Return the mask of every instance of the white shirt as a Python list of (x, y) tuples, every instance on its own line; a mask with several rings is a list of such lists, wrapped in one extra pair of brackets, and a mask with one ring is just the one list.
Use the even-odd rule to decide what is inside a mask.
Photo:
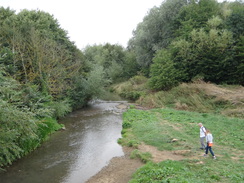
[(205, 133), (206, 131), (205, 127), (201, 126), (200, 129), (200, 137), (205, 137)]
[(208, 133), (206, 136), (206, 142), (209, 143), (213, 143), (213, 138), (212, 134)]

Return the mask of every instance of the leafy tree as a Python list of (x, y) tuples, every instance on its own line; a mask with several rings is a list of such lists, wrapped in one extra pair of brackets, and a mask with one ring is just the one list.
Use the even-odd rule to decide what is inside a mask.
[(237, 83), (243, 85), (244, 85), (244, 36), (240, 36), (240, 38), (238, 42), (235, 47), (235, 50), (234, 59), (237, 64), (236, 65), (236, 69), (234, 74), (233, 75), (233, 83)]
[(123, 70), (123, 76), (121, 76), (125, 79), (128, 79), (133, 77), (133, 76), (137, 75), (140, 70), (140, 67), (137, 61), (136, 62), (136, 57), (135, 53), (131, 50), (127, 50), (126, 52), (124, 65)]
[(16, 11), (10, 10), (9, 6), (8, 8), (0, 7), (0, 25), (2, 26), (4, 22), (4, 21), (16, 13), (14, 12)]
[(181, 75), (182, 75), (180, 71), (179, 70), (175, 68), (171, 53), (169, 51), (165, 50), (161, 50), (160, 52), (159, 50), (153, 59), (153, 64), (151, 65), (150, 72), (149, 86), (153, 89), (156, 90), (168, 90), (175, 86), (177, 86), (180, 80)]
[[(40, 90), (44, 93), (49, 94), (58, 99), (64, 97), (64, 96), (69, 88), (73, 77), (80, 74), (84, 74), (83, 69), (83, 56), (80, 50), (77, 49), (73, 43), (69, 41), (66, 31), (61, 29), (57, 21), (50, 14), (40, 11), (33, 11), (23, 10), (17, 15), (13, 14), (4, 20), (0, 35), (2, 41), (2, 45), (6, 46), (1, 48), (6, 51), (9, 49), (8, 56), (11, 49), (12, 53), (12, 59), (8, 59), (8, 64), (10, 69), (9, 72), (15, 79), (25, 84), (30, 83), (38, 85)], [(5, 58), (5, 63), (6, 65), (7, 58)]]
[(118, 45), (113, 45), (107, 43), (107, 44), (103, 45), (99, 45), (89, 46), (84, 50), (84, 54), (86, 61), (88, 67), (86, 67), (90, 72), (94, 66), (97, 65), (102, 66), (104, 69), (105, 74), (105, 78), (113, 83), (119, 81), (124, 80), (129, 78), (128, 74), (132, 75), (131, 76), (135, 75), (138, 69), (138, 64), (137, 64), (133, 53), (129, 51), (124, 49), (122, 46)]
[(135, 51), (137, 61), (144, 71), (147, 76), (149, 72), (148, 68), (152, 62), (152, 59), (157, 50), (167, 47), (174, 38), (174, 34), (173, 21), (182, 7), (188, 3), (187, 0), (181, 1), (183, 0), (168, 0), (163, 2), (161, 6), (152, 8), (146, 16), (144, 17), (143, 22), (139, 23), (136, 29), (133, 33), (133, 36), (129, 42), (129, 48)]
[(83, 107), (93, 98), (99, 97), (103, 92), (104, 86), (108, 85), (109, 81), (105, 77), (105, 72), (102, 66), (96, 65), (87, 77), (77, 76), (74, 80), (74, 85), (70, 91), (69, 89), (68, 95), (70, 98), (73, 109), (77, 109)]
[(236, 72), (236, 66), (241, 63), (236, 63), (233, 59), (233, 42), (232, 33), (226, 30), (221, 30), (211, 29), (208, 33), (202, 29), (198, 30), (194, 30), (190, 33), (190, 37), (188, 41), (182, 40), (176, 41), (172, 43), (173, 49), (174, 61), (177, 65), (178, 68), (182, 68), (188, 75), (187, 79), (188, 81), (199, 75), (207, 81), (211, 81), (217, 83), (225, 82), (232, 83), (233, 76)]
[(192, 0), (188, 5), (183, 7), (177, 15), (177, 16), (174, 20), (174, 29), (175, 35), (176, 37), (187, 38), (192, 30), (194, 29), (198, 29), (206, 27), (207, 25), (208, 20), (214, 16), (215, 16), (219, 15), (221, 11), (221, 7), (220, 6), (216, 0)]
[(244, 34), (244, 3), (240, 1), (241, 2), (236, 1), (231, 3), (230, 4), (229, 2), (228, 7), (231, 12), (231, 14), (225, 19), (225, 23), (227, 26), (228, 30), (229, 30), (233, 33), (234, 37), (234, 38), (238, 39), (240, 36)]

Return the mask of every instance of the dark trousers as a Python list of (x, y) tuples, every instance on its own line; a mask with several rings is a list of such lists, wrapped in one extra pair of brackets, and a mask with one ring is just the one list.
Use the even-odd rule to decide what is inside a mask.
[(212, 151), (212, 147), (207, 145), (205, 154), (208, 154), (208, 149), (212, 155), (213, 156), (214, 156), (214, 152)]

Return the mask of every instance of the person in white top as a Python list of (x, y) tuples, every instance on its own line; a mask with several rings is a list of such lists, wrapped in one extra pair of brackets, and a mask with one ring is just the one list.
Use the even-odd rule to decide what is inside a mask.
[(215, 157), (214, 153), (212, 149), (213, 141), (213, 137), (210, 131), (210, 130), (207, 129), (206, 132), (206, 141), (207, 145), (206, 150), (204, 156), (207, 156), (208, 152), (208, 149), (213, 157), (213, 159), (216, 159), (216, 155)]
[(198, 123), (198, 125), (200, 128), (200, 142), (201, 146), (200, 149), (205, 150), (206, 146), (204, 142), (205, 141), (206, 131), (206, 130), (202, 123)]

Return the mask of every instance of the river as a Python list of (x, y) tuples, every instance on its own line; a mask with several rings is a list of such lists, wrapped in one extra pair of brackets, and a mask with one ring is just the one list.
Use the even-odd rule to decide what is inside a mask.
[(66, 130), (62, 130), (55, 133), (50, 136), (50, 139), (43, 143), (42, 146), (23, 158), (15, 162), (8, 168), (6, 172), (0, 174), (0, 182), (3, 183), (84, 183), (91, 177), (100, 171), (103, 167), (107, 165), (112, 158), (122, 156), (124, 155), (122, 148), (117, 142), (117, 139), (121, 137), (122, 123), (122, 115), (123, 109), (119, 109), (117, 106), (127, 102), (119, 101), (106, 101), (98, 100), (90, 104), (87, 108), (73, 112), (58, 122), (65, 124)]

